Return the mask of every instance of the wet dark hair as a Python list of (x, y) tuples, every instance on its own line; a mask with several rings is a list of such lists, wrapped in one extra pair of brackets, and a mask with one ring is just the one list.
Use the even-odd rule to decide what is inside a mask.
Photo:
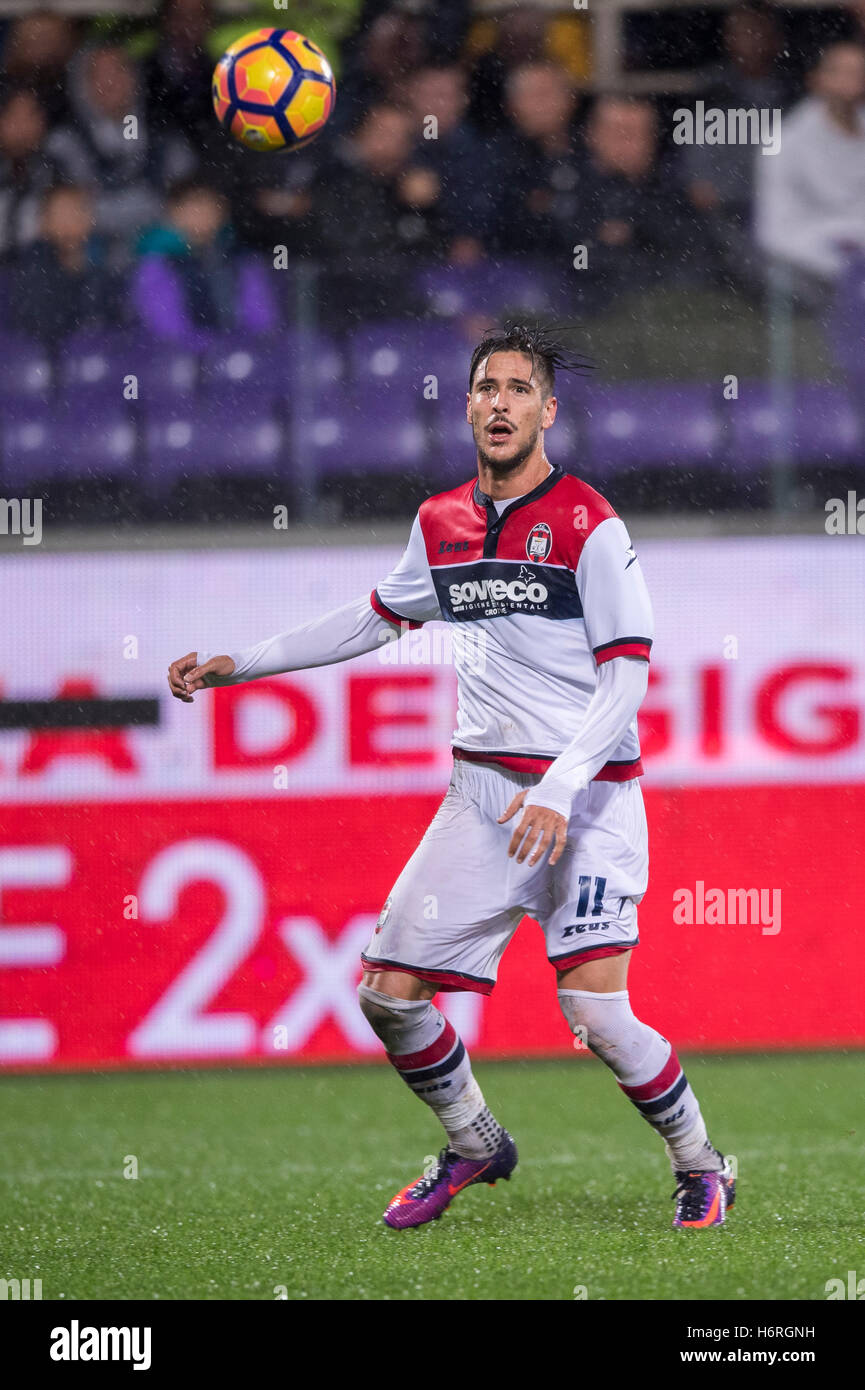
[(58, 196), (70, 194), (83, 198), (92, 202), (94, 194), (93, 188), (85, 183), (80, 183), (58, 177), (49, 185), (42, 196), (41, 202), (43, 209)]
[(579, 374), (592, 370), (594, 365), (591, 360), (570, 350), (561, 338), (561, 334), (572, 330), (570, 325), (533, 326), (508, 322), (498, 329), (489, 329), (473, 352), (469, 370), (469, 388), (471, 392), (478, 365), (493, 353), (507, 351), (518, 352), (529, 357), (532, 364), (532, 376), (537, 372), (545, 399), (554, 394), (556, 370), (562, 370)]
[(38, 105), (44, 117), (46, 116), (45, 106), (38, 92), (30, 85), (25, 82), (18, 82), (2, 78), (0, 82), (0, 115), (17, 99), (22, 96), (30, 99)]
[(205, 195), (219, 199), (223, 204), (227, 204), (227, 199), (220, 189), (209, 183), (199, 175), (190, 175), (176, 179), (169, 185), (165, 198), (166, 206), (173, 207), (191, 197)]

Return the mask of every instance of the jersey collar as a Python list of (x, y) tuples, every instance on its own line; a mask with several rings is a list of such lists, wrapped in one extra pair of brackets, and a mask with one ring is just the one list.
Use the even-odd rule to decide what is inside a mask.
[(496, 511), (492, 498), (481, 491), (479, 481), (475, 484), (473, 497), (476, 507), (486, 509), (486, 531), (483, 547), (483, 559), (495, 559), (500, 536), (505, 523), (513, 513), (543, 496), (553, 488), (563, 476), (563, 470), (553, 464), (547, 476), (533, 491), (513, 500), (499, 515)]
[(479, 480), (474, 484), (473, 499), (476, 506), (486, 510), (488, 530), (500, 526), (515, 511), (546, 494), (563, 476), (563, 469), (552, 463), (551, 470), (543, 481), (531, 491), (513, 500), (500, 514), (496, 512), (493, 499), (481, 490)]

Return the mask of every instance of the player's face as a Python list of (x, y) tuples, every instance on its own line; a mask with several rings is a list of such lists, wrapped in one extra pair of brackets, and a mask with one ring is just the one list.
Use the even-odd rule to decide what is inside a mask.
[(555, 397), (544, 398), (542, 387), (532, 369), (531, 359), (520, 352), (499, 352), (478, 363), (471, 391), (467, 398), (467, 415), (481, 462), (501, 477), (518, 469), (538, 446), (542, 431), (554, 420), (556, 405)]

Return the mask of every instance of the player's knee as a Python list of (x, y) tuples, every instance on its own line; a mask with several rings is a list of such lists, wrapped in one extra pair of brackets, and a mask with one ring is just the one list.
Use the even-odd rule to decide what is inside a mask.
[(360, 1008), (367, 1020), (376, 1032), (384, 1025), (395, 1017), (395, 1012), (390, 1006), (390, 997), (361, 983), (357, 989)]
[(601, 994), (594, 992), (559, 989), (558, 994), (559, 1003), (570, 1030), (581, 1043), (602, 1056), (610, 1049), (615, 1049), (618, 1040), (636, 1021), (632, 1013), (627, 990)]
[(408, 1028), (416, 1022), (415, 1015), (430, 1007), (429, 1000), (409, 1001), (391, 996), (361, 983), (357, 990), (360, 1008), (373, 1030), (390, 1052), (399, 1049), (395, 1046)]

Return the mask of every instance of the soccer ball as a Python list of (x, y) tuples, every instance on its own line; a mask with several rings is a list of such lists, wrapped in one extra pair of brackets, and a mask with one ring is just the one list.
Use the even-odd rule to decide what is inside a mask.
[(325, 126), (334, 108), (336, 89), (331, 66), (320, 48), (304, 36), (294, 31), (264, 28), (252, 32), (235, 41), (222, 56), (214, 70), (212, 90), (214, 108), (220, 124), (236, 140), (248, 148), (259, 151), (297, 150), (315, 138)]

